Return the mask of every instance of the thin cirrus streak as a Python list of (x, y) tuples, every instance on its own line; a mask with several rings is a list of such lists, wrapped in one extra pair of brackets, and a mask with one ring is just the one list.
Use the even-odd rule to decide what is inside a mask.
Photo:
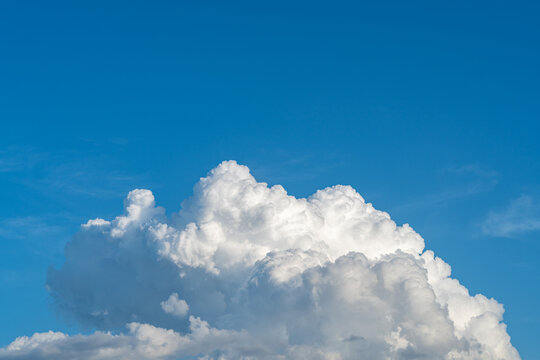
[(534, 202), (532, 197), (527, 195), (523, 195), (511, 202), (505, 210), (497, 212), (491, 212), (481, 225), (481, 229), (484, 234), (492, 236), (505, 237), (511, 237), (532, 231), (536, 231), (540, 230), (540, 208)]
[(387, 213), (377, 210), (351, 187), (338, 185), (318, 191), (307, 199), (298, 199), (287, 194), (283, 187), (257, 182), (246, 167), (227, 160), (214, 169), (195, 186), (193, 196), (184, 202), (180, 211), (168, 218), (163, 208), (156, 207), (153, 194), (148, 190), (132, 190), (126, 198), (124, 214), (110, 221), (102, 219), (89, 220), (66, 246), (64, 267), (50, 270), (47, 285), (58, 311), (97, 331), (89, 335), (68, 335), (52, 331), (18, 338), (0, 351), (0, 359), (261, 359), (405, 359), (418, 358), (441, 359), (520, 359), (502, 322), (503, 305), (480, 294), (473, 296), (451, 274), (450, 266), (424, 247), (424, 241), (409, 225), (397, 226)]

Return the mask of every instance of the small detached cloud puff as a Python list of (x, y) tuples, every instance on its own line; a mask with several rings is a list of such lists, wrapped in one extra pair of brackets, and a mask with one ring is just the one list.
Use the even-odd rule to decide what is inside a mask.
[(184, 202), (179, 212), (168, 218), (149, 190), (132, 190), (125, 201), (125, 214), (111, 220), (97, 219), (88, 221), (65, 247), (65, 263), (61, 269), (50, 269), (47, 284), (58, 311), (97, 331), (89, 335), (68, 335), (56, 332), (41, 333), (18, 338), (0, 351), (0, 359), (356, 359), (520, 360), (502, 321), (504, 307), (496, 301), (479, 294), (474, 296), (451, 275), (451, 267), (430, 251), (424, 251), (424, 240), (409, 225), (397, 226), (387, 213), (377, 210), (351, 187), (338, 185), (318, 191), (307, 199), (298, 199), (287, 194), (283, 187), (257, 182), (246, 167), (226, 160), (195, 185), (193, 196)]
[(169, 314), (173, 314), (179, 317), (184, 317), (188, 313), (189, 307), (184, 300), (178, 298), (178, 294), (174, 293), (165, 301), (161, 302), (161, 306), (164, 311)]

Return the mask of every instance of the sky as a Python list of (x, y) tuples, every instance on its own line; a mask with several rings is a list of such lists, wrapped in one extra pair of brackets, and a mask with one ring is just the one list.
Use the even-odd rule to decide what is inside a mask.
[(473, 294), (483, 294), (505, 305), (504, 322), (513, 345), (524, 359), (535, 359), (540, 352), (537, 331), (540, 321), (538, 305), (540, 264), (537, 260), (540, 232), (540, 118), (540, 6), (534, 2), (513, 1), (467, 2), (339, 2), (299, 1), (247, 2), (101, 1), (61, 2), (4, 1), (0, 6), (0, 259), (0, 348), (19, 336), (52, 330), (71, 334), (92, 332), (95, 328), (57, 310), (56, 301), (46, 289), (47, 274), (65, 264), (64, 247), (89, 219), (101, 218), (110, 220), (122, 213), (125, 196), (133, 189), (150, 189), (169, 217), (180, 210), (182, 201), (192, 195), (195, 183), (226, 159), (248, 166), (256, 181), (282, 185), (288, 193), (300, 199), (335, 184), (350, 185), (377, 209), (388, 212), (398, 225), (408, 223), (425, 241), (426, 247), (452, 266), (452, 275)]

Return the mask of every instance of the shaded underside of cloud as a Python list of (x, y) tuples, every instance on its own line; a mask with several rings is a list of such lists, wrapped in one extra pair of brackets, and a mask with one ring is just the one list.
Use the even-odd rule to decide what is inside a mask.
[(401, 359), (519, 359), (502, 322), (503, 305), (480, 294), (472, 296), (451, 274), (450, 266), (431, 252), (424, 250), (424, 240), (408, 225), (397, 226), (387, 213), (377, 210), (350, 187), (338, 185), (318, 191), (307, 199), (299, 199), (287, 194), (283, 187), (257, 182), (246, 167), (228, 160), (215, 168), (195, 186), (193, 196), (184, 201), (179, 212), (168, 217), (149, 190), (132, 190), (125, 200), (125, 213), (111, 220), (95, 219), (88, 222), (66, 247), (63, 268), (49, 270), (47, 284), (58, 311), (97, 332), (87, 335), (69, 335), (52, 331), (18, 338), (0, 351), (0, 359)]

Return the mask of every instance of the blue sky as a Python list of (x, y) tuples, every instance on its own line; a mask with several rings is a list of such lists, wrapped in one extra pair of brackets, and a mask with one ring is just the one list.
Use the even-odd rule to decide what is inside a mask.
[(389, 212), (397, 224), (408, 223), (425, 239), (427, 245), (452, 266), (453, 274), (472, 291), (493, 297), (506, 306), (505, 320), (512, 342), (525, 360), (538, 355), (537, 329), (540, 324), (538, 305), (540, 265), (536, 258), (540, 247), (540, 120), (540, 7), (533, 2), (379, 2), (373, 5), (354, 2), (172, 2), (37, 2), (5, 1), (0, 6), (1, 55), (0, 60), (0, 289), (0, 345), (6, 345), (17, 336), (55, 329), (69, 332), (88, 331), (54, 314), (44, 285), (48, 267), (63, 264), (63, 246), (88, 218), (111, 218), (122, 212), (122, 200), (132, 188), (151, 188), (159, 205), (176, 212), (199, 178), (223, 160), (232, 159), (248, 166), (259, 181), (283, 185), (289, 193), (301, 198), (333, 184), (350, 184), (379, 209)]

